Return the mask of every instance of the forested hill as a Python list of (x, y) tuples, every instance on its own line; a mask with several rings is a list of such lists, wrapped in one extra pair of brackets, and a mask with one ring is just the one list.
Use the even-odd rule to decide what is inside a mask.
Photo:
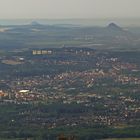
[(114, 23), (110, 23), (110, 24), (104, 27), (88, 27), (69, 25), (46, 25), (38, 24), (40, 23), (34, 21), (31, 24), (25, 25), (4, 26), (0, 26), (0, 49), (5, 50), (21, 49), (34, 48), (63, 47), (61, 46), (74, 47), (89, 47), (99, 49), (128, 49), (133, 50), (134, 48), (139, 50), (140, 49), (139, 44), (140, 46), (140, 35), (134, 32), (132, 33), (127, 29), (121, 27)]

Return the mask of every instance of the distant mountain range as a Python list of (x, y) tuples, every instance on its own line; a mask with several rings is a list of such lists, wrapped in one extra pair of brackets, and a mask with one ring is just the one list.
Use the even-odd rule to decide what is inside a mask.
[(36, 21), (32, 21), (30, 24), (30, 25), (35, 26), (42, 25), (40, 23)]
[[(116, 24), (115, 23), (111, 23), (104, 27), (88, 27), (69, 25), (45, 25), (41, 24), (36, 21), (34, 21), (29, 24), (25, 25), (3, 26), (0, 27), (0, 48), (2, 49), (25, 48), (31, 48), (38, 47), (36, 48), (57, 47), (61, 47), (65, 45), (65, 46), (76, 47), (84, 46), (85, 47), (100, 48), (104, 48), (104, 49), (128, 46), (132, 48), (135, 47), (140, 48), (140, 35), (131, 32), (131, 31), (124, 29)], [(99, 46), (98, 44), (100, 44), (100, 47)]]

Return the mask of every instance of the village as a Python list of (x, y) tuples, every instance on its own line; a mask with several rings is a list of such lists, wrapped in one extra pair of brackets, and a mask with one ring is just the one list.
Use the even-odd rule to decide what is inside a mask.
[[(66, 67), (70, 67), (69, 69), (61, 72), (55, 72), (52, 74), (44, 74), (31, 76), (17, 77), (11, 78), (11, 80), (7, 79), (2, 79), (0, 82), (4, 84), (9, 88), (1, 89), (0, 92), (0, 104), (27, 104), (27, 105), (40, 103), (48, 105), (59, 104), (66, 106), (76, 105), (81, 106), (79, 110), (72, 109), (70, 114), (67, 109), (58, 110), (63, 114), (63, 118), (61, 115), (56, 118), (51, 117), (46, 119), (44, 118), (37, 118), (34, 116), (28, 120), (25, 121), (29, 122), (35, 120), (34, 124), (35, 123), (39, 122), (52, 128), (60, 126), (65, 126), (81, 125), (85, 124), (90, 125), (94, 123), (99, 123), (107, 125), (131, 124), (136, 121), (139, 121), (140, 109), (139, 99), (137, 96), (140, 90), (139, 86), (140, 84), (140, 77), (136, 75), (140, 70), (140, 66), (136, 64), (128, 62), (123, 61), (119, 58), (115, 57), (109, 57), (109, 55), (97, 53), (92, 50), (78, 49), (66, 49), (62, 50), (40, 51), (40, 53), (33, 51), (33, 55), (30, 60), (23, 56), (25, 64), (30, 62), (34, 64), (38, 63), (45, 64), (44, 67), (52, 66), (59, 67), (59, 66)], [(87, 68), (81, 71), (77, 70), (79, 66), (87, 66)], [(61, 58), (63, 54), (64, 58), (66, 55), (70, 56), (66, 59)], [(76, 70), (72, 70), (73, 66), (77, 68)], [(57, 59), (52, 59), (55, 55)], [(75, 115), (72, 113), (76, 111), (77, 112)], [(35, 61), (37, 56), (38, 62)], [(33, 110), (30, 110), (31, 115)], [(129, 87), (131, 88), (124, 88)]]

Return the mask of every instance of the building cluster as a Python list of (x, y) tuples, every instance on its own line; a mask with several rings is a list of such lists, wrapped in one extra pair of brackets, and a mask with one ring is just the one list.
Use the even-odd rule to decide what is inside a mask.
[(45, 55), (52, 54), (52, 51), (50, 50), (33, 50), (32, 53), (34, 55)]
[[(110, 125), (115, 125), (131, 123), (135, 121), (139, 121), (140, 109), (140, 105), (138, 95), (140, 91), (140, 78), (139, 74), (140, 70), (140, 66), (139, 65), (123, 61), (119, 58), (97, 53), (93, 53), (93, 51), (77, 50), (71, 50), (64, 49), (64, 52), (54, 53), (58, 56), (53, 57), (52, 51), (38, 51), (34, 50), (32, 55), (45, 54), (52, 54), (52, 58), (47, 57), (47, 60), (43, 58), (43, 59), (36, 61), (36, 59), (26, 60), (25, 58), (25, 63), (34, 62), (35, 64), (39, 62), (44, 62), (48, 67), (53, 65), (56, 69), (60, 65), (67, 67), (72, 66), (72, 69), (67, 69), (64, 71), (57, 72), (52, 74), (46, 74), (24, 77), (15, 77), (10, 80), (5, 79), (0, 81), (1, 82), (8, 84), (9, 89), (0, 90), (0, 100), (2, 105), (8, 102), (13, 103), (22, 104), (24, 103), (29, 104), (36, 103), (40, 102), (48, 104), (56, 104), (71, 105), (75, 104), (81, 107), (80, 108), (71, 110), (64, 109), (60, 110), (60, 114), (56, 117), (49, 116), (49, 114), (47, 118), (41, 117), (44, 115), (37, 117), (33, 116), (25, 121), (29, 122), (33, 122), (38, 123), (49, 126), (49, 128), (53, 128), (59, 126), (68, 126), (83, 125), (85, 124), (90, 125), (94, 123), (98, 123)], [(70, 55), (70, 57), (65, 59), (61, 59), (66, 55)], [(41, 110), (38, 114), (42, 114)], [(79, 71), (79, 66), (81, 68)], [(32, 110), (29, 111), (32, 113)]]

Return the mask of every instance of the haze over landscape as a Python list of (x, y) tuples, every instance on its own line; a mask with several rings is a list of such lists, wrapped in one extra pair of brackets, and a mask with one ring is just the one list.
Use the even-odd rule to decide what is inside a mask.
[(0, 140), (140, 140), (140, 48), (140, 0), (23, 0), (0, 0)]
[(115, 22), (121, 25), (122, 26), (139, 26), (140, 17), (139, 12), (140, 14), (139, 4), (140, 6), (140, 1), (138, 0), (104, 0), (106, 1), (100, 0), (47, 0), (23, 0), (25, 1), (19, 0), (0, 0), (0, 25), (21, 24), (26, 24), (32, 21), (32, 20), (36, 20), (44, 24), (68, 24), (89, 25), (97, 25), (101, 26), (106, 25), (110, 22)]

